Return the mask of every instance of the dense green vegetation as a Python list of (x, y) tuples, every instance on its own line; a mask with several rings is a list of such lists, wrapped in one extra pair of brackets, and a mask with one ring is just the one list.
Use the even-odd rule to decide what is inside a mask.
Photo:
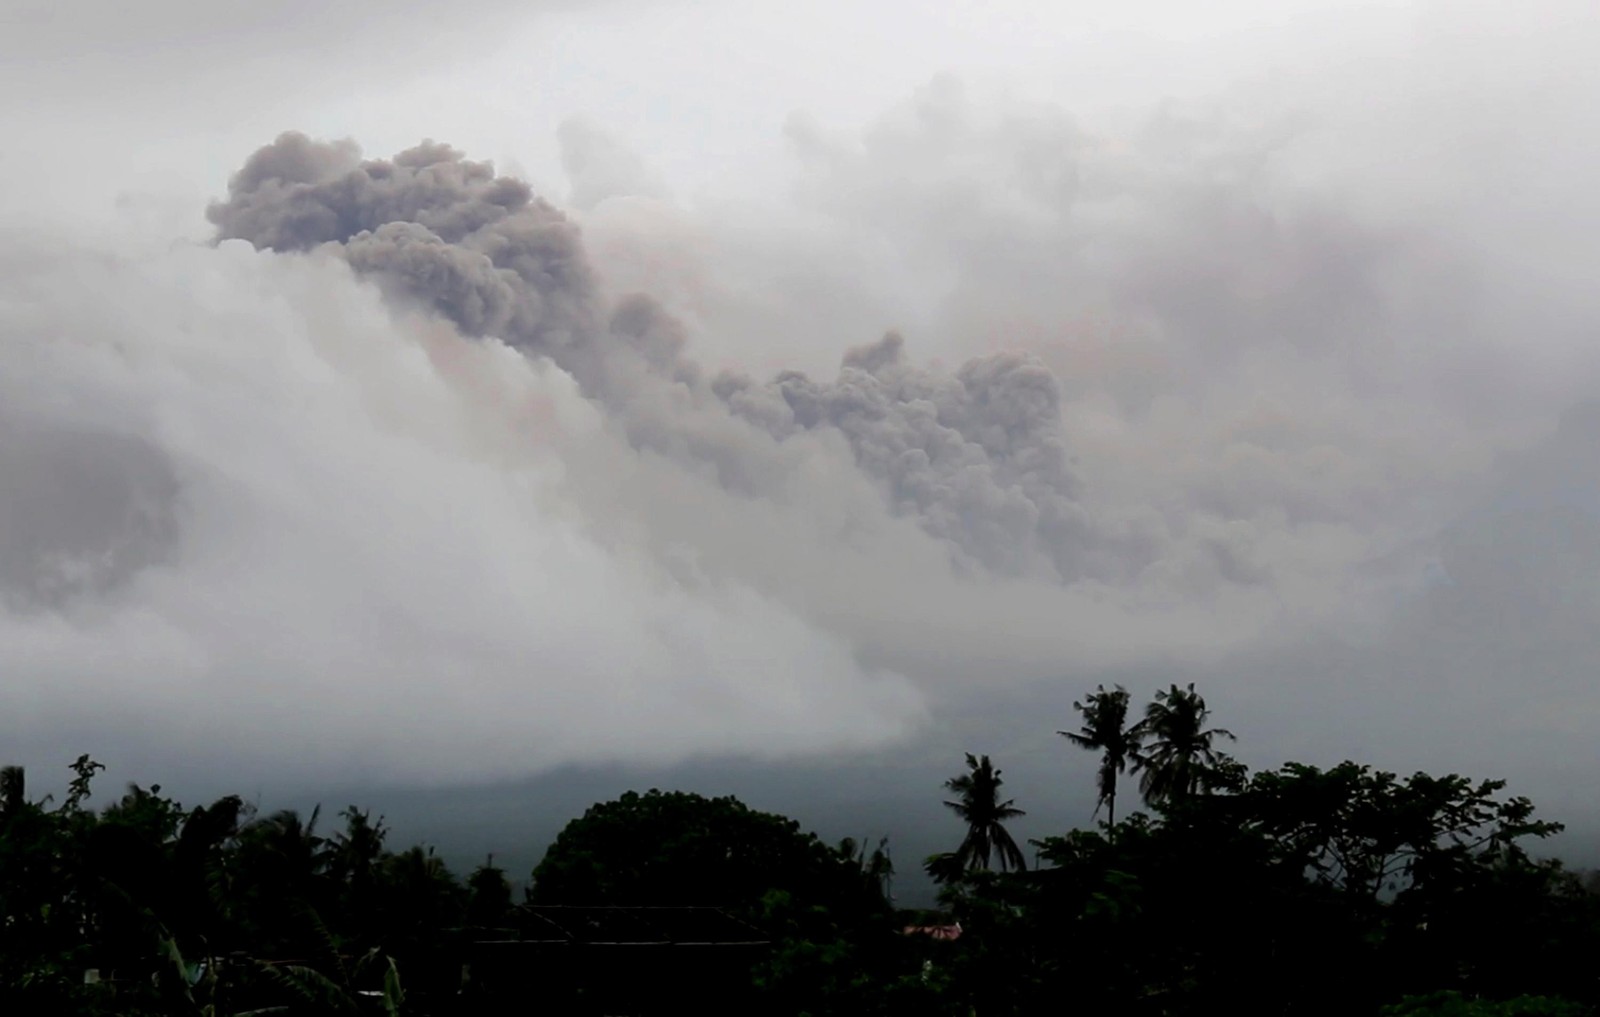
[[(1002, 773), (987, 756), (967, 755), (964, 769), (944, 782), (953, 816), (951, 850), (924, 863), (940, 887), (941, 911), (914, 915), (893, 908), (886, 844), (824, 843), (786, 818), (752, 810), (734, 799), (652, 791), (596, 805), (565, 828), (531, 876), (525, 900), (535, 906), (717, 907), (771, 941), (747, 973), (752, 1012), (780, 1014), (1084, 1014), (1555, 1015), (1593, 1014), (1600, 997), (1600, 899), (1559, 862), (1530, 855), (1529, 846), (1559, 830), (1498, 781), (1385, 773), (1351, 762), (1325, 769), (1294, 763), (1252, 774), (1218, 747), (1231, 739), (1193, 688), (1169, 687), (1134, 720), (1127, 691), (1100, 689), (1074, 704), (1083, 721), (1068, 742), (1099, 757), (1094, 785), (1106, 822), (1035, 841), (1034, 869), (1005, 825), (1023, 812), (1003, 794)], [(20, 768), (0, 770), (0, 1014), (503, 1013), (461, 976), (475, 942), (522, 937), (511, 882), (490, 860), (461, 879), (425, 848), (391, 849), (382, 819), (351, 806), (329, 824), (319, 812), (257, 814), (237, 796), (192, 808), (138, 785), (99, 810), (88, 805), (100, 765), (82, 756), (60, 801), (30, 797)], [(554, 994), (529, 979), (525, 1002), (546, 1012), (594, 1012), (580, 988)], [(1146, 810), (1117, 819), (1118, 789), (1133, 778)]]

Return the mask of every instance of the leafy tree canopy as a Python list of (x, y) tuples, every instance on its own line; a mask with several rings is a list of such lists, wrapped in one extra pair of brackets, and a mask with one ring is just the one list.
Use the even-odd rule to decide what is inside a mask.
[(870, 880), (864, 880), (859, 862), (830, 847), (786, 817), (753, 810), (731, 796), (716, 798), (654, 789), (642, 795), (631, 791), (616, 800), (596, 805), (565, 827), (535, 870), (528, 898), (536, 904), (659, 906), (668, 905), (720, 905), (746, 915), (758, 914), (763, 897), (774, 890), (830, 908), (857, 909), (875, 903)]
[(1430, 882), (1453, 883), (1473, 864), (1527, 860), (1521, 839), (1547, 837), (1563, 829), (1560, 824), (1533, 820), (1533, 804), (1526, 798), (1496, 799), (1506, 782), (1487, 779), (1476, 783), (1455, 774), (1437, 778), (1420, 772), (1406, 779), (1348, 761), (1328, 770), (1295, 762), (1254, 776), (1245, 794), (1251, 820), (1291, 857), (1303, 862), (1317, 881), (1366, 896), (1424, 890)]

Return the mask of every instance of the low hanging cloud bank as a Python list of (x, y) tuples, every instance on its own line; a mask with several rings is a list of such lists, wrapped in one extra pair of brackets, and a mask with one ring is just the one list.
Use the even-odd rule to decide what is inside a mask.
[(575, 226), (521, 183), (432, 143), (387, 160), (363, 160), (353, 146), (286, 135), (251, 158), (211, 213), (221, 244), (119, 255), (18, 236), (11, 247), (36, 253), (5, 280), (0, 451), (8, 470), (0, 548), (0, 641), (13, 681), (0, 702), (13, 751), (40, 761), (66, 740), (148, 765), (221, 765), (285, 775), (431, 781), (509, 775), (575, 762), (667, 762), (709, 752), (770, 756), (865, 747), (906, 737), (985, 660), (1022, 679), (1139, 657), (1208, 654), (1259, 632), (1280, 594), (1240, 584), (1203, 601), (1091, 574), (1095, 561), (1124, 551), (1077, 508), (1055, 377), (1034, 357), (997, 352), (950, 372), (913, 366), (895, 334), (851, 352), (834, 382), (786, 372), (768, 382), (705, 370), (686, 354), (684, 330), (655, 300), (601, 295)]
[(0, 362), (0, 460), (7, 472), (0, 504), (0, 642), (9, 679), (0, 695), (8, 751), (38, 761), (80, 748), (189, 768), (200, 762), (251, 772), (434, 781), (524, 772), (573, 761), (665, 761), (708, 751), (771, 756), (872, 744), (918, 725), (924, 707), (905, 679), (862, 666), (848, 645), (745, 586), (674, 577), (625, 541), (598, 542), (573, 515), (552, 434), (595, 432), (599, 423), (564, 378), (497, 344), (471, 345), (440, 322), (389, 310), (338, 261), (281, 258), (227, 243), (135, 261), (64, 252), (50, 270), (11, 275), (0, 319), (7, 350)]

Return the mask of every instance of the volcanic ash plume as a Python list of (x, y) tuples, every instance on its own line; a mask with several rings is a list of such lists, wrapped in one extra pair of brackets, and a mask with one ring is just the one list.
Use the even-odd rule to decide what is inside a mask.
[(926, 532), (948, 543), (953, 561), (964, 570), (1072, 581), (1095, 565), (1061, 426), (1060, 388), (1048, 369), (1029, 356), (1005, 353), (970, 360), (952, 375), (910, 365), (897, 334), (847, 354), (837, 379), (825, 381), (788, 371), (767, 382), (724, 372), (712, 379), (685, 353), (683, 328), (651, 300), (635, 296), (604, 307), (575, 225), (526, 186), (441, 144), (427, 143), (386, 160), (363, 160), (355, 148), (287, 134), (254, 154), (230, 183), (228, 199), (208, 211), (220, 234), (275, 251), (333, 250), (359, 274), (377, 279), (393, 298), (434, 310), (471, 336), (491, 336), (561, 367), (625, 429), (633, 445), (713, 470), (723, 487), (751, 496), (772, 497), (792, 482), (799, 454), (782, 447), (797, 435), (825, 431), (840, 437), (894, 514), (915, 519)]

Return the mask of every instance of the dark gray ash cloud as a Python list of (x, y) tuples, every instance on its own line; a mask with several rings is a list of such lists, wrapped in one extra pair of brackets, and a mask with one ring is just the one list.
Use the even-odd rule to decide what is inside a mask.
[(373, 275), (436, 308), (469, 335), (495, 335), (520, 348), (550, 356), (569, 369), (572, 349), (595, 339), (593, 283), (575, 225), (520, 181), (495, 175), (491, 164), (470, 161), (446, 145), (427, 142), (387, 160), (363, 160), (352, 142), (322, 143), (288, 132), (256, 152), (230, 182), (229, 199), (208, 209), (222, 239), (237, 238), (273, 251), (307, 251), (325, 244), (338, 245), (357, 272)]
[[(765, 382), (725, 371), (706, 383), (701, 368), (685, 355), (683, 327), (648, 297), (634, 296), (603, 307), (576, 225), (521, 183), (444, 145), (429, 142), (386, 160), (363, 159), (351, 143), (321, 143), (291, 132), (252, 155), (230, 182), (228, 198), (208, 211), (221, 239), (237, 238), (274, 251), (334, 250), (358, 273), (378, 280), (393, 294), (441, 313), (469, 336), (493, 336), (526, 353), (549, 358), (614, 413), (640, 446), (705, 462), (733, 489), (763, 496), (786, 467), (760, 435), (780, 444), (800, 433), (830, 428), (845, 438), (859, 468), (880, 487), (892, 512), (915, 519), (928, 533), (950, 543), (953, 558), (965, 569), (1068, 581), (1107, 567), (1114, 557), (1093, 545), (1092, 522), (1075, 501), (1080, 484), (1070, 467), (1058, 381), (1041, 362), (1025, 354), (997, 353), (970, 360), (952, 374), (913, 366), (897, 333), (848, 353), (832, 381), (787, 371)], [(723, 406), (762, 434), (714, 418)]]
[(1072, 472), (1062, 423), (1060, 384), (1039, 360), (1020, 354), (995, 354), (970, 360), (952, 374), (918, 368), (908, 363), (901, 335), (892, 332), (878, 342), (847, 352), (837, 379), (821, 382), (798, 372), (784, 372), (765, 384), (732, 372), (718, 375), (712, 387), (735, 412), (780, 439), (821, 427), (837, 428), (847, 439), (861, 468), (885, 486), (892, 511), (918, 519), (927, 531), (952, 543), (974, 564), (997, 574), (1028, 575), (1043, 565), (1061, 579), (1078, 578), (1084, 570), (1083, 552), (1092, 523), (1074, 499), (1081, 482)]

